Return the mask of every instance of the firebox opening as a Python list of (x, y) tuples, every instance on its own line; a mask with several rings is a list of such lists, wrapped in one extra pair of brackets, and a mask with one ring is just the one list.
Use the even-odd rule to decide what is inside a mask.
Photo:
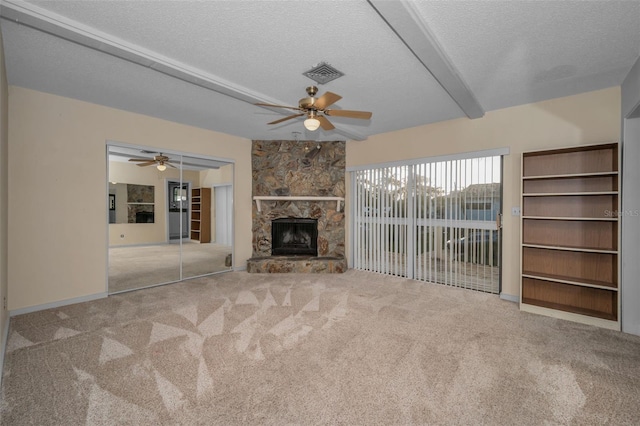
[(317, 256), (317, 240), (318, 234), (317, 223), (317, 219), (301, 218), (280, 218), (272, 221), (272, 255), (304, 255)]

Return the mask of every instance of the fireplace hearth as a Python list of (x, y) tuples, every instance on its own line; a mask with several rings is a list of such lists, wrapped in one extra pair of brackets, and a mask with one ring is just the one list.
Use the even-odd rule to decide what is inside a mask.
[(318, 251), (317, 247), (318, 233), (317, 219), (303, 218), (280, 218), (272, 221), (272, 256), (294, 255), (318, 256)]

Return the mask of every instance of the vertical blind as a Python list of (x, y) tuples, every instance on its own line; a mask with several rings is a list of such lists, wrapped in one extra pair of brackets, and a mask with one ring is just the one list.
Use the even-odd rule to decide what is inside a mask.
[(396, 165), (356, 170), (352, 172), (353, 198), (353, 268), (494, 293), (499, 293), (500, 261), (500, 237), (497, 220), (501, 211), (501, 155), (494, 156), (426, 162), (416, 164)]

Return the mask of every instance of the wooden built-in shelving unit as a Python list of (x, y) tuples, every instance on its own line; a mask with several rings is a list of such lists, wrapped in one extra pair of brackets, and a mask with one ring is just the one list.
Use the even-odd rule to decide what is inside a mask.
[(520, 305), (523, 310), (619, 330), (619, 218), (619, 144), (611, 143), (523, 153), (522, 159), (521, 280), (521, 296)]
[(209, 243), (211, 240), (211, 188), (193, 188), (191, 192), (191, 217), (190, 223), (191, 227), (190, 234), (190, 239), (202, 243)]

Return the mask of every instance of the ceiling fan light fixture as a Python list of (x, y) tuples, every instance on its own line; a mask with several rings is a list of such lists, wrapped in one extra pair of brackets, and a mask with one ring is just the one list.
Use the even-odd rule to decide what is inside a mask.
[(159, 171), (165, 171), (167, 167), (167, 166), (161, 163), (156, 166)]
[(310, 131), (314, 131), (318, 129), (320, 125), (320, 121), (316, 118), (312, 117), (305, 119), (304, 124), (305, 128)]
[(272, 108), (284, 108), (293, 110), (298, 112), (291, 115), (269, 122), (269, 125), (277, 124), (306, 115), (306, 120), (304, 120), (304, 127), (310, 131), (315, 131), (320, 127), (327, 132), (336, 128), (327, 118), (329, 116), (334, 116), (361, 119), (370, 119), (373, 113), (365, 111), (341, 110), (326, 109), (342, 98), (340, 95), (328, 91), (319, 97), (315, 97), (318, 90), (316, 86), (311, 86), (306, 88), (308, 96), (299, 100), (297, 107), (264, 103), (257, 103), (254, 105)]

